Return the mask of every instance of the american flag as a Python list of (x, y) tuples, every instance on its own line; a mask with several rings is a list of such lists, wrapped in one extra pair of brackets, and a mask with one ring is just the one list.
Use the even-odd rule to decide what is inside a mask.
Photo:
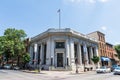
[(60, 12), (60, 8), (57, 12), (59, 13)]

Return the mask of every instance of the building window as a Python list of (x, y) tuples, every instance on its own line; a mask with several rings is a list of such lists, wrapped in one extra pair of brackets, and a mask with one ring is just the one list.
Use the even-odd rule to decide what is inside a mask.
[(65, 42), (56, 42), (56, 43), (55, 47), (58, 48), (65, 48)]
[(88, 63), (91, 64), (90, 61), (91, 60), (90, 55), (90, 51), (89, 53), (90, 49), (91, 48), (87, 47), (88, 57)]
[(35, 52), (33, 52), (33, 59), (32, 64), (34, 64), (34, 63), (35, 59), (34, 61), (35, 56)]
[(51, 66), (53, 66), (53, 58), (51, 58)]
[(81, 52), (82, 60), (82, 64), (84, 64), (84, 54), (83, 45), (81, 45)]
[(103, 56), (102, 51), (101, 49), (100, 52), (101, 56)]
[(69, 66), (69, 59), (67, 57), (67, 66)]
[(46, 47), (46, 43), (44, 46), (44, 57), (43, 64), (46, 64), (46, 49), (47, 51)]
[(40, 51), (41, 47), (40, 45), (38, 48), (38, 64), (40, 64), (40, 53), (41, 49)]
[(77, 44), (74, 44), (74, 57), (77, 58)]
[(95, 52), (95, 48), (92, 48), (93, 56), (96, 56)]
[(32, 61), (33, 59), (32, 64), (34, 64), (35, 53), (34, 50), (34, 45), (33, 47), (33, 52)]

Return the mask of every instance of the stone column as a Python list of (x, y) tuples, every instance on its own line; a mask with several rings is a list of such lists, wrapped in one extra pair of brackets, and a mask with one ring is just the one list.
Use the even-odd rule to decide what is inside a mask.
[(67, 38), (66, 43), (66, 59), (65, 57), (66, 61), (66, 66), (69, 66), (70, 64), (69, 57), (70, 57), (69, 53), (70, 55), (69, 48), (69, 40)]
[[(100, 57), (99, 56), (98, 51), (98, 46), (95, 46), (95, 50), (96, 56)], [(97, 67), (100, 67), (100, 63), (98, 61)]]
[(71, 38), (70, 43), (70, 51), (71, 55), (71, 59), (70, 63), (71, 61), (71, 66), (74, 66), (75, 64), (74, 51), (74, 40), (73, 42)]
[(93, 63), (91, 59), (92, 57), (93, 59), (93, 51), (91, 46), (90, 49), (90, 63), (94, 64)]
[(50, 45), (51, 41), (50, 43), (50, 37), (47, 41), (47, 45), (46, 58), (46, 64), (48, 67), (51, 63), (50, 62), (51, 57), (50, 56), (51, 51), (50, 53), (51, 50)]
[(98, 51), (98, 47), (96, 45), (95, 50), (96, 56), (99, 56)]
[(32, 64), (33, 60), (33, 52), (34, 54), (33, 50), (33, 46), (30, 46), (30, 64)]
[(51, 54), (52, 66), (54, 66), (54, 57), (55, 59), (54, 52), (54, 43), (55, 43), (53, 39), (51, 39)]
[(84, 61), (86, 61), (87, 66), (88, 64), (88, 53), (86, 43), (83, 45), (84, 51)]
[(37, 51), (37, 47), (38, 49), (37, 44), (34, 44), (34, 56), (35, 54), (34, 61), (34, 65), (36, 65), (38, 60), (37, 59), (37, 54), (38, 56)]
[(82, 61), (81, 50), (81, 44), (79, 42), (78, 47), (78, 62), (81, 66), (82, 65)]

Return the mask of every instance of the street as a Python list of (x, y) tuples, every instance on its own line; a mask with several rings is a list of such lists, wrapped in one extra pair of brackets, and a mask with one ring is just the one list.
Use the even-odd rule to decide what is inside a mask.
[(98, 74), (95, 74), (97, 73), (93, 71), (89, 72), (83, 72), (76, 74), (72, 72), (68, 71), (41, 71), (41, 73), (37, 74), (39, 73), (29, 73), (20, 71), (10, 70), (0, 70), (0, 80), (118, 80), (120, 79), (120, 75), (113, 75), (113, 73)]

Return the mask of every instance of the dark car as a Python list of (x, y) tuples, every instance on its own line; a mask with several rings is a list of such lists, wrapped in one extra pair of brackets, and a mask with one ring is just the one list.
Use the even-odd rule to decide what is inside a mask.
[(0, 67), (1, 70), (3, 68), (1, 64)]

